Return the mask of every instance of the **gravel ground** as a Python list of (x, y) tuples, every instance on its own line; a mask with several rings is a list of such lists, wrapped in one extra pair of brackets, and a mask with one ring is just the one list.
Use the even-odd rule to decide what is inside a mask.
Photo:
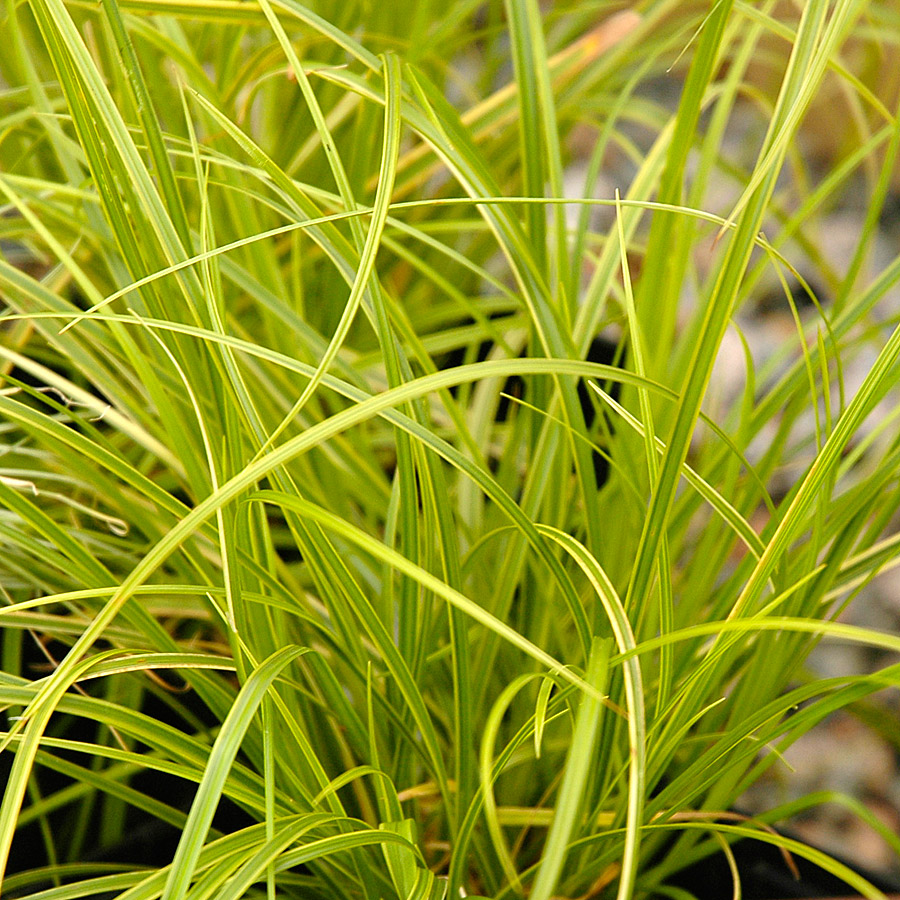
[[(801, 738), (785, 752), (783, 764), (777, 764), (740, 802), (741, 807), (754, 813), (817, 791), (835, 791), (859, 802), (893, 834), (900, 834), (900, 754), (895, 736), (900, 732), (900, 693), (894, 687), (874, 696), (869, 707), (873, 721), (869, 724), (846, 712), (835, 715)], [(790, 828), (799, 838), (869, 869), (900, 877), (900, 859), (882, 837), (850, 810), (837, 803), (827, 803), (790, 822)], [(842, 617), (844, 622), (894, 633), (900, 632), (900, 572), (891, 572), (879, 577)], [(822, 643), (809, 659), (809, 670), (826, 677), (876, 671), (892, 661), (879, 651), (850, 644)], [(883, 729), (894, 733), (893, 743), (878, 733)]]

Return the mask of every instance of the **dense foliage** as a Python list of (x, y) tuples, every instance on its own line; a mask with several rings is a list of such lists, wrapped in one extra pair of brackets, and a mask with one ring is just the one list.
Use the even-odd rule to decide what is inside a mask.
[[(882, 76), (898, 49), (900, 22), (891, 2), (809, 0), (801, 4), (643, 0), (627, 11), (606, 2), (333, 2), (329, 0), (8, 0), (0, 59), (0, 430), (0, 613), (6, 786), (0, 811), (0, 865), (7, 897), (235, 898), (686, 897), (668, 882), (679, 869), (747, 834), (819, 861), (873, 897), (861, 878), (768, 828), (805, 807), (801, 800), (748, 822), (727, 812), (791, 742), (831, 714), (897, 682), (897, 667), (840, 678), (813, 678), (803, 662), (820, 639), (864, 642), (896, 654), (900, 638), (836, 623), (838, 612), (899, 557), (900, 446), (896, 397), (900, 259), (880, 267), (872, 254), (900, 143), (896, 86)], [(772, 290), (797, 327), (776, 347), (741, 351), (742, 312)], [(863, 209), (848, 259), (833, 259), (820, 241), (821, 217), (847, 206)], [(739, 350), (739, 385), (710, 392), (725, 337)]]

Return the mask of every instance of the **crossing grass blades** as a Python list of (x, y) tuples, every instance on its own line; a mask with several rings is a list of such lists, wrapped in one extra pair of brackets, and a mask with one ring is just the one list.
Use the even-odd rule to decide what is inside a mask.
[[(888, 0), (810, 0), (802, 4), (644, 0), (625, 10), (607, 3), (348, 2), (280, 0), (11, 0), (3, 8), (0, 66), (0, 430), (0, 572), (4, 788), (0, 816), (3, 897), (157, 900), (264, 898), (688, 898), (678, 872), (742, 839), (815, 864), (869, 898), (882, 896), (862, 875), (772, 828), (823, 799), (795, 800), (750, 819), (729, 812), (749, 786), (782, 766), (783, 749), (827, 719), (897, 685), (900, 637), (837, 622), (838, 613), (899, 561), (898, 260), (876, 256), (880, 212), (892, 197), (900, 128), (887, 71), (900, 39), (896, 11)], [(773, 284), (794, 327), (764, 353), (739, 354), (739, 387), (714, 403), (720, 348)], [(882, 670), (823, 679), (805, 667), (806, 656), (821, 642), (849, 642), (883, 651)], [(822, 224), (833, 209), (862, 209), (848, 259), (835, 259), (822, 242)], [(853, 798), (829, 796), (868, 824), (899, 857), (899, 839)], [(823, 110), (831, 115), (827, 148), (810, 151)]]

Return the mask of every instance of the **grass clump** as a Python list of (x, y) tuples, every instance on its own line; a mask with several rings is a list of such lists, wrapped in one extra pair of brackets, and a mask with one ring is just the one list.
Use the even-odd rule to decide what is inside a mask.
[[(802, 803), (743, 822), (727, 812), (789, 744), (831, 714), (897, 682), (897, 667), (841, 678), (813, 678), (803, 661), (822, 638), (900, 651), (900, 638), (835, 622), (841, 609), (898, 558), (899, 448), (893, 404), (900, 340), (893, 300), (900, 264), (872, 257), (900, 140), (895, 98), (874, 91), (874, 60), (897, 51), (890, 4), (808, 0), (800, 15), (724, 0), (713, 5), (651, 0), (625, 11), (585, 3), (403, 4), (211, 0), (33, 0), (5, 5), (0, 143), (2, 343), (0, 514), (4, 736), (8, 776), (0, 812), (0, 855), (8, 896), (434, 898), (684, 896), (668, 883), (678, 870), (745, 835), (819, 862), (870, 897), (879, 893), (842, 865), (768, 830)], [(782, 292), (796, 332), (759, 359), (746, 347), (736, 392), (714, 403), (715, 362), (768, 282)], [(830, 259), (820, 234), (829, 212), (865, 196), (856, 246), (845, 263)], [(802, 147), (829, 96), (847, 110), (843, 129), (816, 165)], [(150, 820), (172, 848), (152, 865), (121, 842)], [(798, 310), (791, 281), (814, 302)], [(857, 385), (845, 373), (869, 358)]]

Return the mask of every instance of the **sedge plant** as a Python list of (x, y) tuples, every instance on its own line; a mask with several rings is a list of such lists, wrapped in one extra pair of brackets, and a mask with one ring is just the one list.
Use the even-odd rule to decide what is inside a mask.
[[(880, 894), (852, 870), (772, 828), (816, 799), (792, 802), (748, 820), (732, 808), (792, 742), (833, 714), (898, 683), (898, 665), (838, 678), (815, 677), (804, 661), (821, 640), (853, 642), (897, 654), (900, 637), (839, 623), (836, 616), (900, 558), (897, 286), (900, 262), (873, 255), (900, 145), (896, 97), (878, 90), (878, 73), (899, 48), (900, 24), (890, 2), (809, 0), (801, 4), (643, 0), (626, 9), (604, 2), (386, 3), (276, 0), (6, 0), (0, 61), (0, 431), (0, 598), (3, 791), (0, 842), (3, 897), (218, 898), (517, 898), (689, 896), (670, 882), (683, 867), (746, 838), (813, 860), (871, 898)], [(713, 402), (724, 340), (741, 337), (745, 311), (773, 283), (795, 325), (774, 347), (739, 355), (740, 386)], [(852, 201), (862, 211), (849, 260), (833, 260), (820, 241), (823, 220)], [(844, 110), (827, 154), (813, 161), (808, 126), (824, 96)], [(171, 851), (156, 861), (126, 841), (147, 826)], [(871, 824), (900, 856), (899, 841), (851, 798), (834, 797)]]

